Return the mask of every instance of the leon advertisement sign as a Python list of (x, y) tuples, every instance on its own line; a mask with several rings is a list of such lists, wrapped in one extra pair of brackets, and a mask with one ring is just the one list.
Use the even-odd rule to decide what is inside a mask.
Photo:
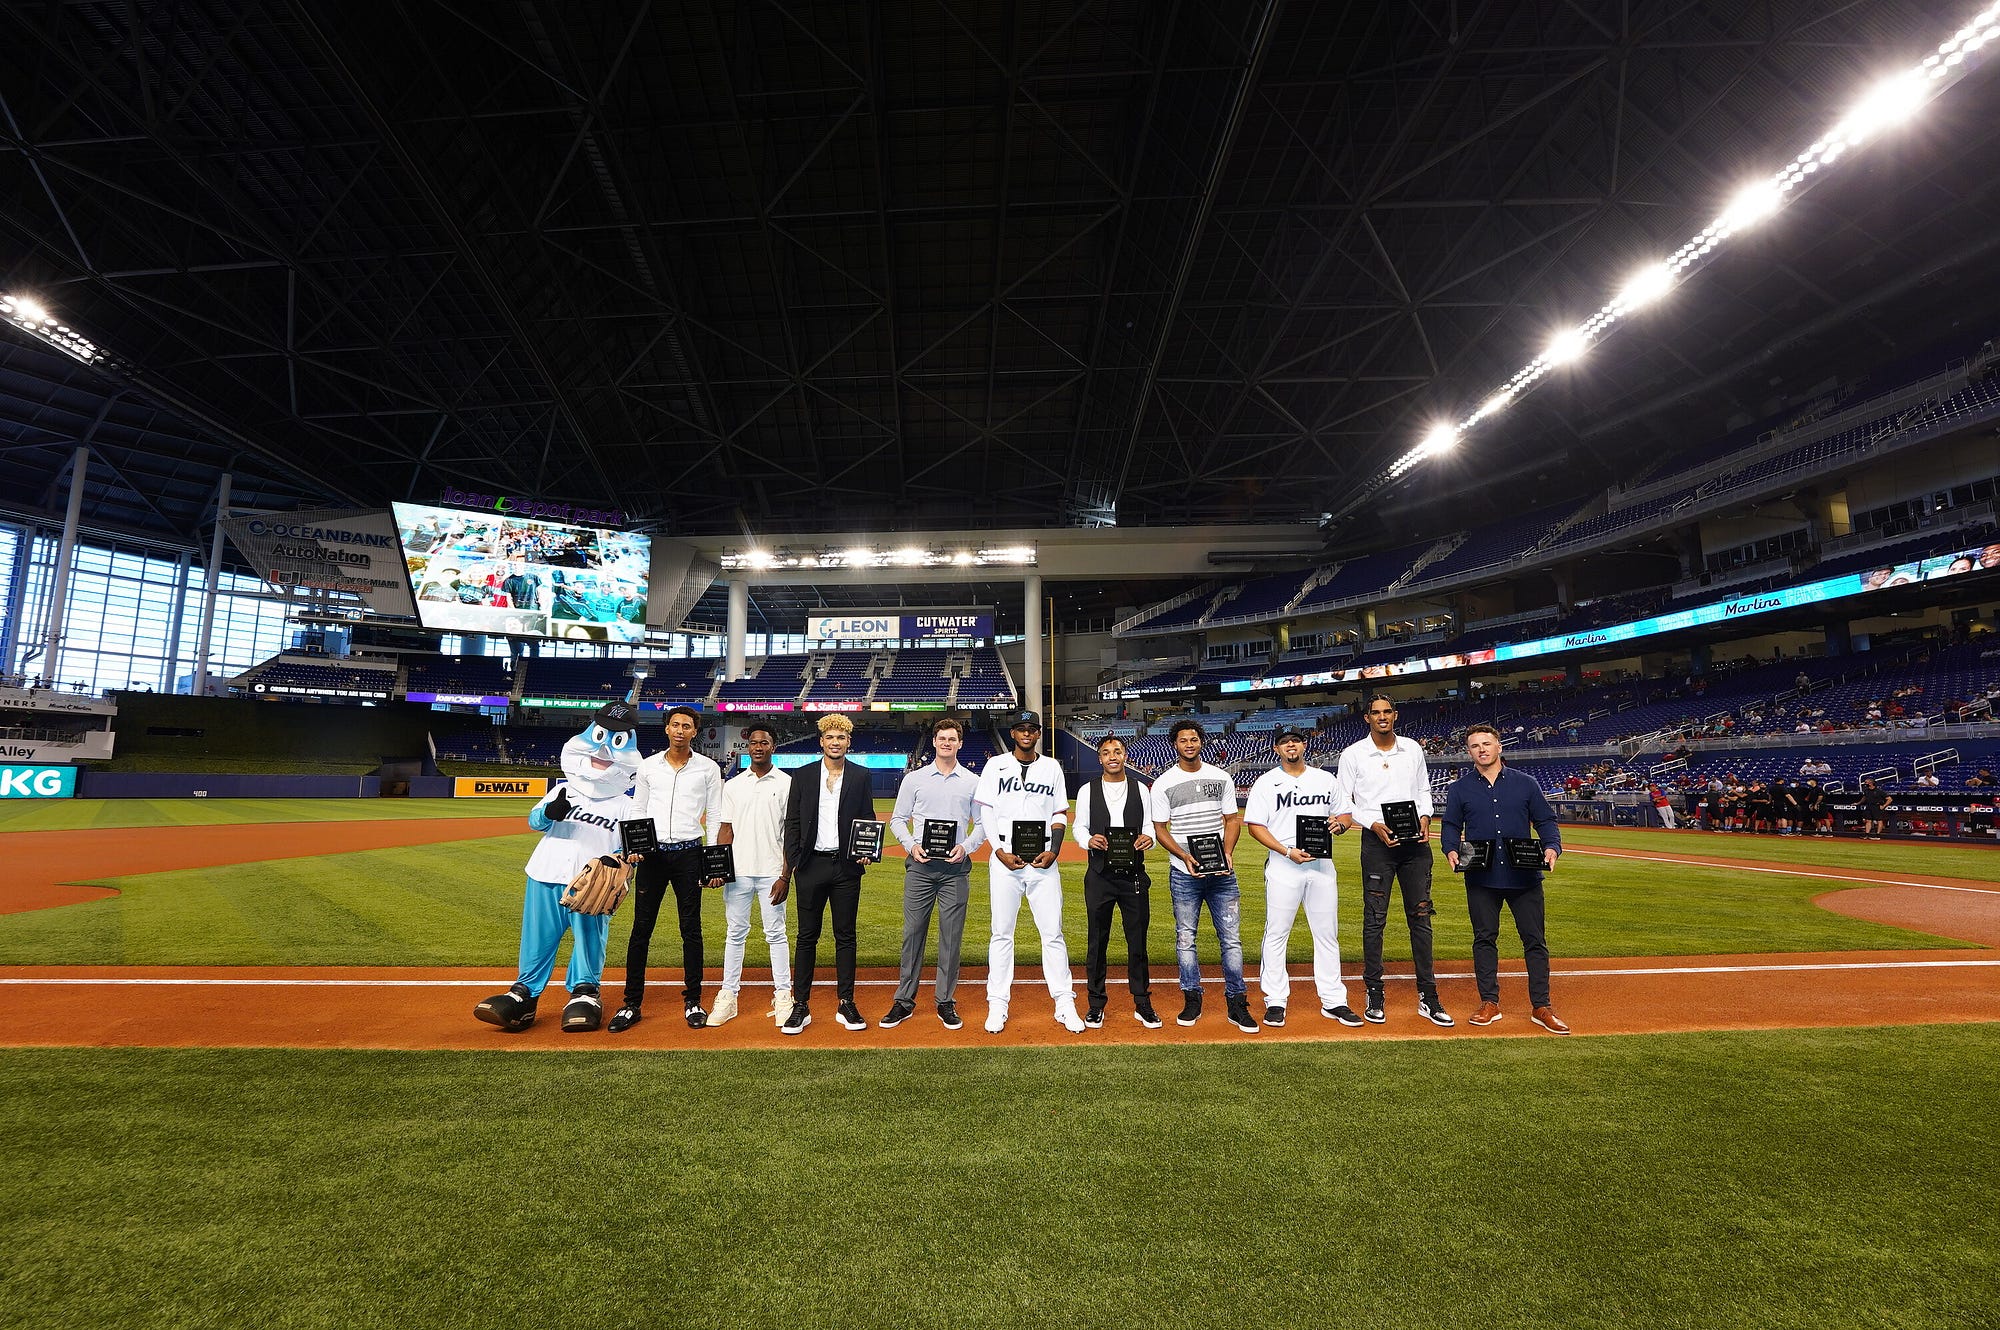
[(493, 777), (459, 777), (454, 779), (454, 796), (479, 798), (524, 797), (540, 798), (547, 793), (549, 783), (547, 778)]

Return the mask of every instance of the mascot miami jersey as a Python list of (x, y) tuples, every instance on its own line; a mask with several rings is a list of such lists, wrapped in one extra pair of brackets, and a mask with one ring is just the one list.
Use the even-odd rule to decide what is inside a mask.
[(588, 913), (568, 908), (563, 897), (572, 881), (595, 865), (625, 871), (618, 823), (644, 815), (632, 796), (639, 760), (635, 706), (617, 701), (598, 710), (585, 730), (567, 741), (561, 753), (564, 778), (529, 812), (529, 825), (544, 835), (528, 860), (517, 980), (506, 993), (485, 1000), (474, 1011), (478, 1019), (510, 1031), (524, 1030), (534, 1021), (539, 997), (547, 984), (565, 931), (575, 931), (566, 980), (571, 999), (563, 1011), (563, 1030), (583, 1033), (597, 1029), (602, 1015), (599, 988), (609, 932), (610, 912)]

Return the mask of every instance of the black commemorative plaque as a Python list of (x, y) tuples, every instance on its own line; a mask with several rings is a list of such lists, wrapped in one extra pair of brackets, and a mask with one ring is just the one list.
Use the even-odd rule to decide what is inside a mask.
[(1032, 860), (1048, 850), (1048, 829), (1045, 822), (1034, 820), (1017, 820), (1012, 823), (1010, 838), (1010, 853), (1026, 860)]
[(926, 855), (935, 858), (947, 858), (958, 843), (958, 823), (953, 820), (926, 818), (923, 823), (921, 846)]
[(1544, 870), (1543, 846), (1540, 841), (1530, 838), (1506, 838), (1503, 842), (1504, 860), (1509, 867), (1519, 870)]
[(652, 818), (621, 820), (619, 826), (621, 846), (626, 853), (639, 854), (651, 853), (659, 848), (656, 824)]
[(1317, 815), (1300, 815), (1297, 820), (1296, 833), (1296, 847), (1314, 859), (1327, 859), (1331, 857), (1332, 843), (1332, 831), (1327, 818)]
[(1384, 825), (1399, 842), (1419, 840), (1423, 832), (1415, 801), (1404, 800), (1387, 802), (1382, 805)]
[(1494, 863), (1494, 842), (1488, 840), (1466, 841), (1459, 853), (1458, 868), (1461, 872), (1490, 870)]
[(733, 844), (714, 844), (702, 847), (703, 880), (735, 881), (737, 876), (733, 853)]
[(1228, 863), (1224, 852), (1223, 839), (1220, 835), (1206, 834), (1188, 837), (1187, 848), (1196, 865), (1197, 874), (1219, 874), (1228, 871)]
[(855, 819), (851, 825), (851, 858), (868, 862), (880, 862), (883, 851), (884, 822), (865, 819)]
[(1125, 828), (1114, 827), (1104, 829), (1103, 834), (1107, 842), (1106, 865), (1113, 872), (1125, 875), (1133, 874), (1141, 867), (1142, 857), (1136, 847), (1137, 831)]

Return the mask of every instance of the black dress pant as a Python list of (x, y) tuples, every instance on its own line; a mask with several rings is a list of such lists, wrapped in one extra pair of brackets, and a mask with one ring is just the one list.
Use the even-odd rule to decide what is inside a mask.
[(637, 1008), (643, 1003), (650, 943), (661, 905), (670, 887), (676, 901), (684, 972), (684, 1001), (700, 1004), (705, 970), (701, 915), (702, 893), (702, 855), (699, 847), (682, 850), (652, 852), (641, 859), (636, 872), (633, 921), (628, 943), (623, 1005)]
[(814, 978), (817, 948), (827, 907), (831, 904), (838, 1000), (845, 1003), (854, 997), (857, 950), (857, 914), (863, 870), (860, 864), (834, 854), (811, 851), (795, 870), (793, 891), (799, 909), (793, 969), (793, 996), (801, 1006), (808, 1002)]
[(1432, 848), (1429, 840), (1390, 848), (1371, 831), (1364, 833), (1359, 857), (1363, 878), (1363, 982), (1370, 995), (1381, 991), (1384, 983), (1383, 950), (1391, 884), (1399, 884), (1410, 934), (1417, 988), (1421, 997), (1436, 998), (1433, 956)]
[(1127, 950), (1127, 983), (1134, 1000), (1149, 1000), (1150, 967), (1146, 940), (1150, 918), (1149, 880), (1144, 875), (1122, 880), (1090, 870), (1084, 878), (1084, 894), (1088, 923), (1086, 976), (1089, 1007), (1100, 1010), (1106, 1003), (1107, 956), (1114, 909), (1121, 914)]
[(1550, 1006), (1549, 955), (1545, 939), (1544, 888), (1540, 885), (1521, 890), (1501, 891), (1466, 883), (1466, 887), (1473, 938), (1473, 953), (1476, 981), (1482, 1002), (1499, 1003), (1497, 942), (1502, 904), (1510, 910), (1521, 941), (1528, 974), (1531, 1007)]

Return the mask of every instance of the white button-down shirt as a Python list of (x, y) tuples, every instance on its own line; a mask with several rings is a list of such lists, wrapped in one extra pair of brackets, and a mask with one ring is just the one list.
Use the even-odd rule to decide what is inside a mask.
[(685, 765), (673, 767), (664, 750), (642, 760), (635, 783), (635, 796), (645, 815), (655, 821), (657, 837), (663, 844), (704, 839), (704, 830), (711, 841), (721, 821), (722, 776), (717, 762), (692, 750)]
[(1337, 779), (1352, 809), (1352, 815), (1361, 825), (1370, 827), (1383, 822), (1382, 806), (1385, 802), (1414, 801), (1420, 818), (1435, 815), (1426, 759), (1420, 743), (1399, 735), (1390, 751), (1379, 749), (1372, 734), (1347, 746), (1340, 758)]
[(792, 776), (775, 766), (762, 777), (747, 769), (725, 782), (721, 802), (721, 821), (731, 827), (737, 873), (745, 877), (775, 877), (784, 871), (783, 826)]
[(839, 851), (841, 840), (841, 831), (838, 820), (840, 796), (848, 770), (844, 764), (840, 775), (829, 781), (824, 760), (809, 767), (813, 779), (820, 781), (818, 813), (814, 850), (824, 852)]

